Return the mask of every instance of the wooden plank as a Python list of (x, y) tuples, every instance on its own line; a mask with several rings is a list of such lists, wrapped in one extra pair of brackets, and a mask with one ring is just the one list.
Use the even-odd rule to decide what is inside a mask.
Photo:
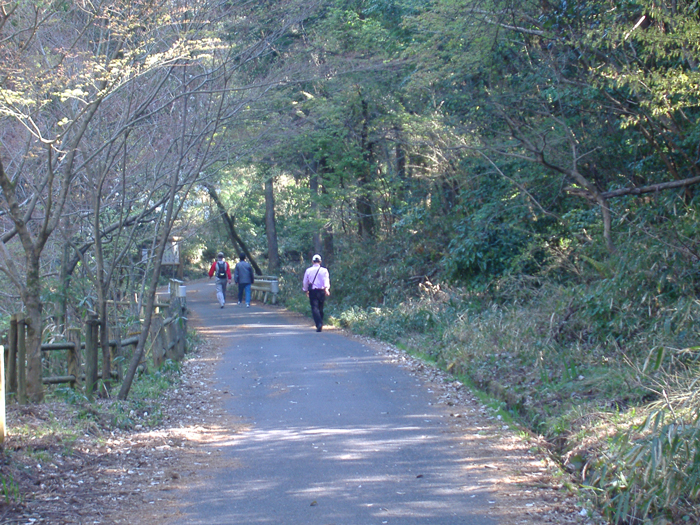
[(85, 324), (85, 368), (86, 376), (85, 393), (88, 399), (92, 400), (94, 392), (97, 386), (98, 376), (98, 325), (97, 316), (92, 316)]
[(68, 365), (67, 363), (68, 374), (74, 377), (74, 379), (71, 383), (71, 387), (75, 389), (80, 387), (81, 364), (82, 362), (80, 348), (81, 333), (79, 328), (70, 328), (68, 331), (68, 338), (73, 344), (73, 349), (68, 349)]
[(153, 316), (150, 329), (151, 349), (154, 366), (157, 370), (163, 363), (165, 355), (165, 350), (163, 330), (163, 319), (159, 316)]
[(46, 377), (42, 379), (42, 384), (55, 384), (70, 383), (72, 384), (76, 382), (76, 376), (72, 375), (66, 376), (56, 376)]
[[(123, 347), (131, 345), (135, 345), (138, 343), (140, 335), (136, 335), (123, 339), (121, 339), (120, 342), (121, 346)], [(109, 346), (116, 346), (118, 341), (114, 340), (110, 340), (109, 344), (111, 345)]]
[(51, 351), (66, 350), (75, 350), (75, 343), (71, 342), (59, 342), (57, 343), (45, 343), (41, 345), (41, 350), (45, 352)]

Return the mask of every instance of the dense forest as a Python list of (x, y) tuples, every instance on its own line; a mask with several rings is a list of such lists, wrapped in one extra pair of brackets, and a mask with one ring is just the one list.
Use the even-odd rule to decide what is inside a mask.
[[(335, 324), (393, 342), (434, 362), (499, 400), (504, 411), (548, 440), (556, 457), (613, 523), (683, 523), (700, 521), (700, 401), (698, 397), (700, 247), (697, 187), (700, 182), (700, 4), (686, 0), (298, 0), (48, 1), (0, 0), (0, 323), (6, 328), (13, 313), (27, 315), (27, 392), (35, 403), (52, 394), (43, 387), (40, 343), (53, 340), (94, 313), (103, 321), (103, 330), (127, 330), (130, 321), (110, 322), (109, 303), (138, 296), (139, 308), (154, 310), (157, 290), (174, 273), (162, 257), (176, 243), (186, 278), (201, 278), (219, 249), (231, 260), (244, 251), (260, 273), (279, 275), (286, 306), (305, 308), (299, 280), (313, 253), (322, 253), (333, 283), (328, 308)], [(145, 335), (130, 363), (131, 377), (145, 346)], [(128, 395), (130, 380), (116, 385), (121, 399)], [(110, 378), (107, 351), (103, 371)]]

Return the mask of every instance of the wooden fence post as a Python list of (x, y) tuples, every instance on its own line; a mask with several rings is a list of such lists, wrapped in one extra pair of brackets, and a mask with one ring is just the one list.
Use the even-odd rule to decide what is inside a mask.
[(70, 383), (72, 389), (80, 386), (81, 366), (81, 332), (79, 328), (70, 328), (68, 331), (68, 341), (73, 343), (74, 347), (68, 350), (68, 375), (73, 375), (76, 379)]
[(124, 354), (124, 349), (121, 343), (119, 335), (116, 340), (116, 344), (112, 347), (110, 344), (110, 352), (112, 367), (114, 372), (116, 372), (117, 381), (121, 381), (123, 378), (123, 361), (122, 357)]
[(173, 320), (165, 326), (166, 339), (167, 343), (166, 348), (166, 358), (177, 361), (176, 353), (177, 339), (177, 331)]
[(186, 303), (184, 298), (182, 298), (180, 314), (180, 322), (182, 338), (182, 351), (183, 359), (186, 352), (188, 351), (187, 346), (187, 332), (188, 326), (186, 312)]
[(164, 361), (166, 345), (164, 341), (163, 326), (163, 318), (158, 315), (157, 316), (153, 316), (150, 327), (150, 331), (151, 347), (152, 351), (154, 368), (159, 368)]
[(183, 317), (180, 316), (179, 315), (175, 321), (177, 338), (176, 351), (177, 360), (180, 361), (184, 360), (185, 353), (186, 335), (186, 331)]
[(2, 340), (2, 345), (4, 349), (3, 353), (4, 365), (4, 373), (2, 377), (3, 383), (3, 391), (7, 394), (8, 390), (7, 389), (9, 381), (9, 378), (7, 374), (7, 364), (9, 360), (9, 348), (7, 334), (5, 336)]
[(0, 346), (0, 443), (4, 442), (6, 430), (6, 409), (5, 386), (5, 366), (4, 357), (5, 351), (4, 346)]
[(85, 392), (88, 399), (92, 400), (94, 392), (96, 388), (98, 379), (98, 321), (96, 315), (90, 315), (88, 320), (85, 324), (85, 355), (86, 375)]
[(186, 311), (186, 287), (182, 281), (171, 279), (169, 284), (170, 294), (170, 301), (169, 314), (177, 319), (178, 326), (177, 331), (178, 336), (177, 343), (177, 350), (178, 360), (184, 359), (186, 348), (187, 320), (185, 315)]
[(12, 392), (16, 398), (18, 390), (17, 389), (17, 362), (18, 340), (18, 314), (13, 314), (11, 317), (8, 339), (9, 353), (8, 351), (7, 373), (8, 381), (7, 379), (8, 392)]
[(19, 314), (18, 319), (18, 390), (18, 402), (23, 405), (27, 403), (26, 380), (26, 320), (23, 314)]

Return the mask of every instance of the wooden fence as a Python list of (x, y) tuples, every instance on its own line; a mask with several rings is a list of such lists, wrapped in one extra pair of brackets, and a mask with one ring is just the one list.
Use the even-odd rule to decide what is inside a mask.
[[(67, 330), (66, 341), (41, 344), (42, 354), (58, 351), (67, 351), (66, 374), (42, 378), (43, 384), (68, 384), (73, 388), (83, 389), (88, 398), (92, 398), (101, 375), (98, 369), (100, 344), (99, 335), (100, 322), (97, 315), (90, 315), (81, 328), (71, 328)], [(185, 315), (186, 307), (186, 290), (180, 281), (172, 280), (169, 287), (170, 303), (157, 303), (158, 309), (167, 308), (167, 318), (157, 312), (151, 319), (151, 326), (144, 356), (151, 355), (154, 367), (160, 367), (166, 359), (183, 360), (186, 350), (187, 319)], [(10, 328), (6, 338), (7, 346), (0, 345), (0, 443), (5, 437), (5, 401), (7, 396), (13, 397), (21, 404), (27, 404), (26, 385), (26, 320), (23, 314), (14, 314), (11, 319)], [(136, 331), (125, 338), (119, 338), (109, 341), (110, 354), (115, 357), (123, 355), (123, 351), (130, 346), (135, 349), (141, 333)], [(112, 375), (121, 380), (121, 366), (115, 366)]]

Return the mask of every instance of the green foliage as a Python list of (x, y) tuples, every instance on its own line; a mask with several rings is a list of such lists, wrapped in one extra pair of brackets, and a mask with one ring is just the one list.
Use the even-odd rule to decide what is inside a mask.
[[(687, 207), (678, 202), (676, 206), (659, 206), (653, 215), (646, 210), (636, 217), (638, 228), (630, 228), (617, 255), (600, 260), (600, 256), (591, 257), (581, 256), (583, 264), (593, 270), (597, 277), (596, 281), (580, 284), (577, 288), (584, 314), (592, 332), (626, 346), (640, 333), (655, 334), (671, 347), (681, 348), (693, 345), (699, 335), (692, 318), (697, 314), (697, 305), (693, 298), (696, 293), (698, 276), (694, 263), (697, 240), (683, 231), (695, 218), (694, 206)], [(670, 221), (669, 212), (675, 208), (674, 218)]]
[(120, 429), (134, 429), (136, 411), (129, 409), (121, 403), (116, 403), (111, 410), (112, 416), (111, 421), (111, 425)]
[(441, 328), (438, 322), (438, 313), (424, 304), (424, 307), (375, 308), (362, 309), (356, 308), (345, 310), (340, 314), (339, 319), (340, 326), (351, 328), (353, 331), (395, 343), (403, 341), (407, 334), (423, 333)]
[(136, 401), (143, 400), (156, 400), (164, 392), (179, 381), (180, 369), (180, 362), (167, 359), (157, 370), (141, 375), (139, 379), (134, 385), (132, 391), (133, 395), (132, 399)]
[[(445, 261), (447, 276), (456, 281), (477, 283), (485, 282), (512, 272), (525, 273), (535, 273), (544, 262), (542, 256), (545, 252), (540, 248), (542, 244), (537, 230), (545, 227), (547, 220), (537, 222), (528, 212), (527, 207), (523, 206), (518, 210), (513, 210), (519, 206), (511, 201), (505, 207), (501, 201), (491, 200), (480, 209), (471, 214), (456, 225), (448, 249), (448, 253)], [(535, 251), (540, 251), (539, 255), (530, 251), (530, 246), (536, 246)]]
[(72, 405), (79, 405), (90, 402), (85, 395), (82, 391), (83, 390), (71, 388), (67, 386), (57, 386), (51, 393), (52, 395), (66, 403)]
[(2, 493), (4, 497), (6, 504), (9, 505), (13, 503), (18, 503), (22, 502), (23, 498), (17, 483), (11, 475), (7, 475), (7, 476), (0, 474), (0, 480), (2, 484)]
[(592, 490), (605, 514), (614, 523), (628, 523), (632, 521), (643, 523), (670, 523), (697, 522), (700, 517), (697, 506), (700, 499), (700, 422), (697, 402), (684, 407), (691, 410), (682, 416), (671, 407), (654, 410), (641, 425), (634, 425), (628, 430), (617, 435), (602, 457), (596, 459), (591, 468), (587, 486)]
[(156, 370), (142, 374), (136, 379), (131, 389), (129, 398), (125, 401), (115, 401), (107, 406), (110, 420), (109, 424), (118, 428), (129, 429), (133, 428), (137, 423), (147, 427), (152, 427), (162, 423), (163, 415), (160, 401), (166, 392), (179, 383), (180, 363), (168, 359)]

